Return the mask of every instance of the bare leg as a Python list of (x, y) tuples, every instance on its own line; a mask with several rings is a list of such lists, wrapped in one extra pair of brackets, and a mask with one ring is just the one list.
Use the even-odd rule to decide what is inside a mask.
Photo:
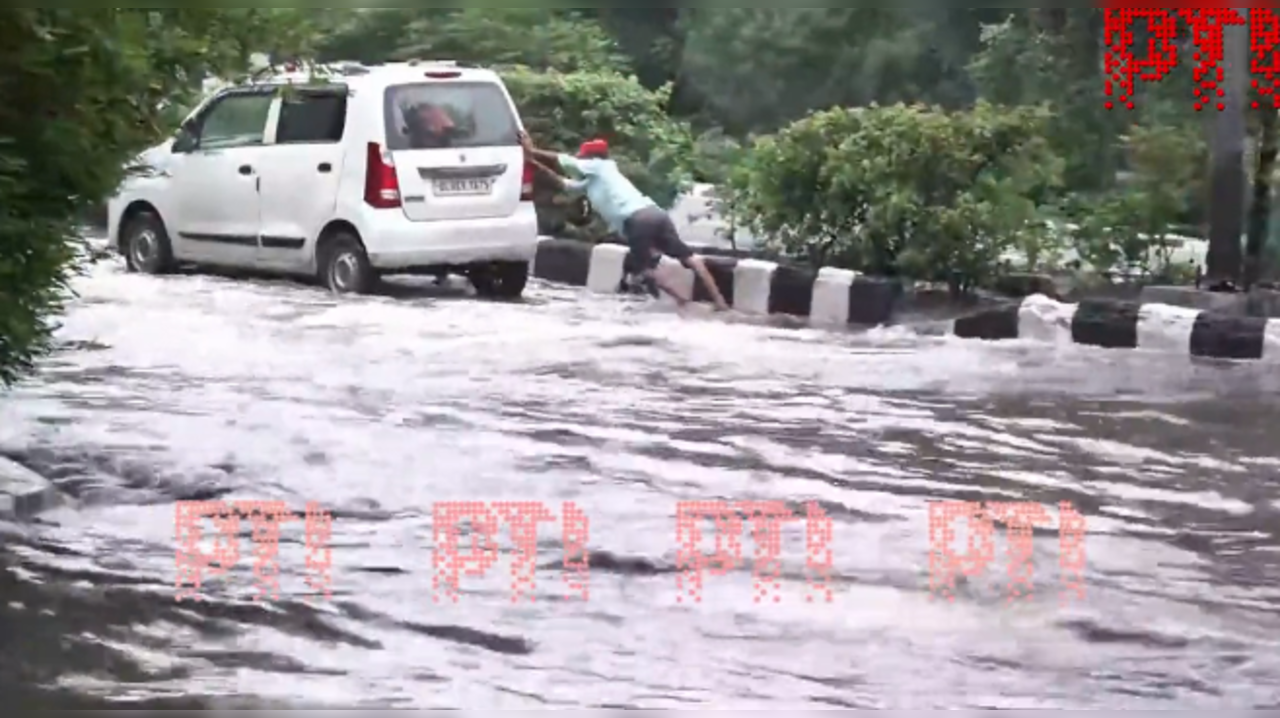
[(680, 307), (691, 301), (691, 297), (684, 297), (676, 287), (669, 273), (661, 271), (661, 259), (663, 255), (659, 250), (651, 250), (651, 267), (644, 276), (652, 280), (659, 289), (673, 298)]
[(645, 271), (643, 276), (652, 281), (657, 288), (669, 295), (681, 306), (691, 301), (691, 297), (685, 297), (676, 287), (669, 272), (661, 272), (661, 253), (653, 250), (651, 268)]
[(690, 302), (691, 298), (683, 296), (680, 292), (674, 285), (669, 274), (655, 270), (650, 270), (647, 275), (652, 278), (657, 287), (674, 299), (678, 305), (682, 306)]

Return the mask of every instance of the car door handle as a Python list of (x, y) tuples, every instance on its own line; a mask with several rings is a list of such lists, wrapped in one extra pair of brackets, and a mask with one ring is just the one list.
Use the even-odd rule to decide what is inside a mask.
[(253, 175), (253, 170), (252, 166), (248, 165), (243, 165), (239, 167), (239, 173), (243, 175)]
[(323, 163), (318, 166), (318, 171), (321, 173), (328, 173), (332, 171), (332, 165), (329, 163)]

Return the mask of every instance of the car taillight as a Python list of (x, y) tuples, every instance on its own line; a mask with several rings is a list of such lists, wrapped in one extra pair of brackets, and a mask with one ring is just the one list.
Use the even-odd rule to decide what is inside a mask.
[(534, 201), (534, 185), (535, 169), (532, 162), (526, 162), (523, 169), (521, 192), (521, 201)]
[(367, 158), (365, 192), (365, 202), (374, 208), (387, 209), (402, 206), (399, 184), (390, 152), (385, 152), (379, 144), (371, 142), (367, 146)]

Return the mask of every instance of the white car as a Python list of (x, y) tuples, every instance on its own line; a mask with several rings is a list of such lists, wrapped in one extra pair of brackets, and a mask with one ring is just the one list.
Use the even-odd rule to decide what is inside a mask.
[(517, 137), (523, 126), (509, 92), (495, 72), (443, 62), (409, 62), (374, 66), (346, 65), (316, 77), (313, 70), (291, 72), (220, 90), (196, 108), (174, 139), (143, 154), (142, 161), (151, 170), (128, 180), (108, 205), (109, 240), (135, 272), (162, 273), (182, 263), (311, 276), (336, 293), (367, 292), (381, 274), (466, 273), (481, 296), (518, 297), (523, 291), (539, 237), (533, 198), (533, 168), (527, 165)]

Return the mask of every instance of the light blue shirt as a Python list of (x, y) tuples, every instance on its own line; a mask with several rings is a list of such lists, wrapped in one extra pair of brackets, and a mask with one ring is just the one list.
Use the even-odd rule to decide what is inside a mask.
[(639, 191), (621, 172), (613, 160), (605, 159), (583, 159), (562, 153), (558, 158), (560, 166), (567, 171), (579, 175), (580, 179), (566, 181), (566, 188), (585, 193), (593, 208), (604, 220), (612, 232), (621, 234), (624, 222), (638, 210), (658, 206), (654, 201)]

